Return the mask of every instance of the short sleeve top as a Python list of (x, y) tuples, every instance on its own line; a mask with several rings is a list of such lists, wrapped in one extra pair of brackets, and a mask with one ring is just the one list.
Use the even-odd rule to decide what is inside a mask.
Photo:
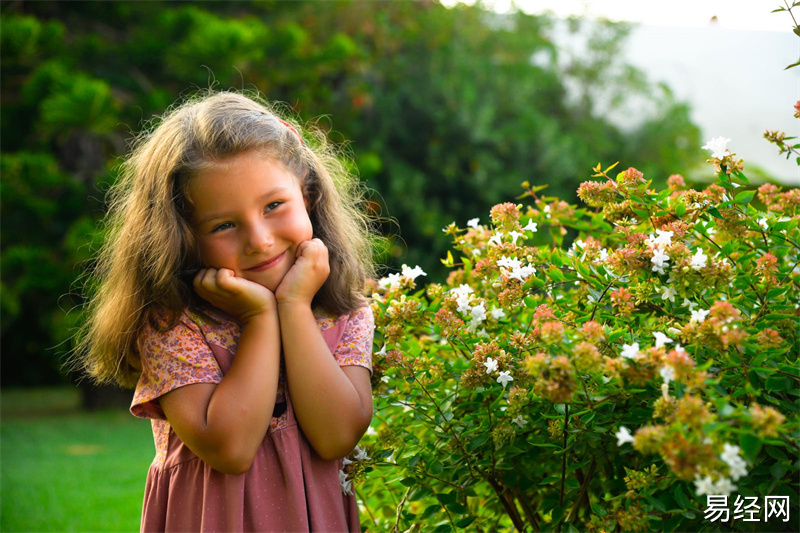
[[(139, 346), (143, 369), (135, 392), (131, 410), (136, 416), (150, 418), (156, 447), (156, 456), (148, 472), (142, 516), (141, 531), (360, 531), (356, 497), (341, 483), (343, 460), (324, 461), (312, 449), (297, 424), (290, 396), (286, 393), (285, 371), (281, 368), (273, 418), (248, 472), (237, 475), (218, 472), (199, 459), (175, 434), (159, 405), (159, 397), (173, 389), (195, 383), (219, 383), (228, 371), (235, 357), (240, 331), (238, 324), (218, 309), (185, 310), (176, 325), (170, 329), (147, 326), (140, 337)], [(370, 370), (374, 323), (370, 307), (362, 307), (349, 315), (333, 316), (315, 314), (317, 325), (332, 355), (341, 366), (358, 365)]]
[[(142, 372), (134, 394), (131, 411), (135, 416), (166, 421), (165, 415), (158, 402), (159, 397), (182, 386), (199, 383), (219, 383), (229, 368), (236, 351), (240, 334), (240, 327), (229, 315), (215, 308), (205, 307), (201, 309), (185, 309), (175, 326), (165, 332), (147, 323), (138, 341), (142, 367)], [(373, 315), (369, 306), (363, 306), (349, 315), (334, 316), (315, 310), (315, 319), (321, 331), (344, 327), (340, 340), (332, 354), (340, 366), (362, 366), (372, 372), (371, 359), (374, 325)], [(166, 434), (169, 428), (153, 426), (157, 451), (155, 463), (163, 462), (166, 451)], [(282, 369), (280, 378), (276, 403), (283, 402), (285, 387), (285, 376)], [(285, 420), (279, 418), (272, 420), (271, 429), (279, 428)]]

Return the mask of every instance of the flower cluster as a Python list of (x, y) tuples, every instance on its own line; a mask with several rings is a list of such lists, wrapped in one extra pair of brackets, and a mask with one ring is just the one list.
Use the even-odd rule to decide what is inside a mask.
[[(511, 526), (524, 530), (523, 523), (556, 526), (559, 519), (576, 523), (577, 511), (563, 517), (553, 508), (525, 508), (530, 501), (553, 502), (582, 495), (596, 484), (608, 493), (627, 494), (627, 501), (608, 505), (603, 516), (585, 517), (583, 529), (653, 529), (653, 515), (675, 515), (673, 499), (662, 509), (650, 506), (665, 491), (688, 513), (696, 511), (692, 499), (674, 495), (728, 494), (742, 486), (750, 490), (796, 469), (784, 447), (798, 421), (790, 391), (800, 380), (796, 371), (800, 324), (800, 193), (771, 186), (749, 187), (727, 138), (714, 138), (705, 145), (718, 172), (718, 182), (695, 191), (681, 175), (671, 175), (660, 193), (635, 167), (612, 176), (598, 164), (592, 181), (581, 184), (577, 194), (587, 207), (578, 208), (558, 199), (537, 196), (541, 188), (524, 185), (533, 205), (500, 204), (492, 208), (488, 224), (474, 217), (462, 228), (454, 222), (444, 229), (455, 249), (442, 262), (452, 270), (444, 283), (432, 283), (418, 291), (414, 281), (424, 274), (418, 267), (384, 278), (375, 285), (373, 299), (380, 350), (375, 355), (380, 425), (376, 440), (403, 473), (402, 486), (438, 495), (438, 499), (409, 511), (461, 524), (489, 530), (496, 526), (487, 517), (508, 512)], [(442, 508), (471, 515), (458, 522), (440, 514)], [(629, 468), (633, 456), (643, 467)]]
[(342, 468), (339, 472), (339, 477), (342, 494), (353, 495), (353, 481), (357, 479), (363, 473), (366, 463), (370, 459), (365, 450), (356, 446), (349, 456), (342, 459)]

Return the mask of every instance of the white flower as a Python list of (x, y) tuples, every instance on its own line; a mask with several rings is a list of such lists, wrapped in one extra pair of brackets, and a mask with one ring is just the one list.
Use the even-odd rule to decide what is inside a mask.
[(538, 231), (537, 227), (538, 225), (531, 220), (530, 219), (528, 223), (524, 228), (523, 226), (523, 231), (529, 231), (534, 232), (534, 233)]
[(639, 358), (639, 343), (633, 343), (632, 345), (624, 344), (621, 354), (622, 357), (630, 359), (634, 359), (634, 360)]
[(653, 251), (653, 256), (651, 260), (654, 266), (653, 265), (652, 271), (658, 272), (660, 275), (665, 273), (664, 269), (667, 265), (666, 264), (670, 259), (663, 249), (655, 248)]
[(707, 310), (700, 309), (696, 311), (691, 311), (691, 315), (690, 322), (693, 323), (702, 323), (711, 311)]
[(508, 233), (512, 238), (512, 243), (516, 245), (516, 240), (520, 237), (524, 237), (524, 234), (516, 231), (512, 231)]
[(529, 277), (536, 272), (535, 267), (529, 265), (525, 266), (521, 266), (514, 269), (508, 277), (517, 279), (522, 282), (523, 282)]
[(341, 488), (343, 493), (348, 495), (352, 495), (352, 482), (347, 480), (347, 474), (343, 470), (339, 470), (339, 477)]
[(693, 311), (695, 306), (699, 305), (698, 304), (689, 300), (688, 298), (684, 298), (682, 305), (683, 307), (688, 306), (690, 309), (690, 311)]
[(394, 288), (399, 286), (401, 281), (401, 274), (397, 273), (393, 273), (386, 277), (382, 278), (379, 282), (379, 286), (385, 289), (390, 288)]
[(748, 472), (746, 463), (742, 458), (737, 458), (737, 461), (733, 462), (729, 465), (729, 472), (730, 476), (735, 482), (742, 477), (746, 476)]
[(732, 484), (729, 478), (723, 477), (714, 484), (714, 495), (728, 495), (737, 490), (737, 486)]
[(740, 450), (739, 446), (731, 445), (724, 443), (724, 451), (719, 457), (728, 465), (730, 470), (729, 472), (731, 477), (736, 481), (747, 474), (747, 465), (743, 458), (739, 454)]
[(500, 260), (497, 261), (497, 265), (500, 267), (504, 267), (508, 269), (513, 271), (521, 266), (521, 261), (514, 257), (510, 257), (502, 256)]
[(490, 238), (488, 242), (489, 244), (493, 244), (499, 246), (502, 242), (502, 234), (498, 233), (494, 233)]
[(412, 280), (412, 281), (416, 279), (416, 277), (421, 276), (425, 276), (427, 275), (418, 265), (413, 268), (409, 268), (405, 263), (402, 267), (402, 275)]
[(474, 219), (470, 219), (467, 223), (467, 226), (478, 230), (479, 218), (472, 218)]
[(385, 376), (381, 377), (381, 381), (388, 384), (390, 380), (390, 377), (387, 375), (383, 375)]
[(485, 320), (486, 318), (484, 303), (481, 302), (480, 304), (471, 308), (471, 317), (476, 321), (481, 322)]
[(662, 286), (662, 292), (661, 296), (662, 300), (668, 300), (672, 302), (675, 302), (675, 297), (677, 293), (674, 287), (668, 286)]
[(656, 342), (655, 348), (659, 348), (665, 345), (665, 344), (675, 342), (665, 334), (661, 332), (654, 332), (653, 334), (655, 338)]
[(724, 443), (724, 451), (720, 456), (722, 460), (729, 464), (734, 460), (739, 458), (740, 447), (735, 445), (731, 445), (727, 443)]
[(368, 460), (369, 458), (367, 454), (365, 449), (361, 449), (360, 447), (356, 446), (354, 450), (356, 453), (354, 457), (356, 461)]
[(457, 311), (463, 314), (471, 313), (470, 296), (466, 294), (459, 296), (456, 301), (457, 303)]
[(668, 386), (671, 381), (675, 380), (675, 371), (673, 367), (669, 365), (664, 365), (660, 370), (660, 374), (666, 385)]
[(714, 484), (710, 476), (706, 475), (704, 478), (700, 478), (697, 474), (694, 481), (696, 494), (699, 496), (711, 494), (711, 495), (715, 494), (714, 490), (715, 490)]
[(486, 374), (491, 374), (492, 372), (496, 372), (498, 368), (498, 362), (490, 357), (483, 363), (486, 369)]
[(511, 381), (513, 381), (513, 377), (510, 376), (510, 372), (508, 371), (502, 371), (501, 373), (500, 371), (498, 378), (497, 377), (497, 382), (502, 384), (503, 387), (507, 387), (505, 386)]
[(511, 421), (516, 424), (521, 428), (523, 428), (528, 422), (521, 416), (523, 415), (519, 415)]
[(385, 356), (387, 353), (386, 349), (386, 345), (385, 342), (379, 352), (378, 351), (375, 355)]
[(732, 140), (724, 137), (715, 137), (708, 141), (702, 148), (708, 150), (712, 152), (711, 157), (713, 158), (722, 159), (731, 152), (727, 148), (727, 144)]
[(342, 466), (344, 467), (348, 465), (353, 463), (354, 462), (347, 457), (343, 457), (345, 458), (342, 458)]
[(467, 284), (463, 284), (458, 287), (450, 290), (450, 292), (454, 293), (457, 297), (464, 295), (469, 295), (475, 291)]
[(609, 254), (606, 248), (602, 248), (600, 252), (600, 255), (598, 259), (599, 262), (605, 262), (608, 258)]
[(505, 316), (505, 311), (501, 308), (493, 308), (490, 313), (493, 319), (497, 320)]
[(701, 248), (698, 248), (695, 253), (691, 260), (691, 266), (694, 270), (698, 270), (703, 268), (707, 266), (707, 256), (703, 252)]
[(546, 205), (543, 209), (543, 211), (546, 215), (547, 218), (551, 218), (551, 214), (550, 213), (551, 209), (550, 205)]
[(624, 426), (620, 426), (618, 431), (615, 434), (617, 441), (618, 446), (621, 446), (627, 442), (634, 443), (634, 438), (628, 429)]
[(656, 230), (658, 237), (656, 238), (652, 235), (650, 235), (646, 242), (652, 245), (657, 246), (667, 246), (671, 244), (671, 240), (674, 233), (673, 231)]

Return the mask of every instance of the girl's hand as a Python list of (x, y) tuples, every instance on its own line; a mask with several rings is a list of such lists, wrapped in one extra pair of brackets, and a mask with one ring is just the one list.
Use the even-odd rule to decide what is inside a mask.
[(295, 262), (282, 280), (274, 293), (279, 304), (296, 303), (310, 304), (314, 296), (327, 279), (330, 272), (327, 247), (320, 239), (316, 238), (300, 243), (296, 250)]
[(216, 307), (234, 316), (243, 324), (257, 316), (274, 313), (277, 305), (274, 293), (263, 286), (251, 281), (235, 276), (233, 271), (229, 269), (204, 268), (200, 270), (194, 279), (194, 289), (198, 295)]

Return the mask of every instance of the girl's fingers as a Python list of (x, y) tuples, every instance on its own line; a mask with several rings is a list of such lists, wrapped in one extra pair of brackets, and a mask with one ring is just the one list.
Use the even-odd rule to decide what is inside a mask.
[(230, 288), (234, 288), (233, 277), (233, 272), (228, 269), (219, 269), (210, 268), (206, 269), (202, 269), (196, 276), (194, 280), (194, 285), (196, 292), (208, 294), (228, 294)]
[(224, 291), (228, 292), (232, 292), (236, 287), (236, 279), (232, 270), (224, 268), (218, 270), (216, 276), (215, 281), (217, 286)]

